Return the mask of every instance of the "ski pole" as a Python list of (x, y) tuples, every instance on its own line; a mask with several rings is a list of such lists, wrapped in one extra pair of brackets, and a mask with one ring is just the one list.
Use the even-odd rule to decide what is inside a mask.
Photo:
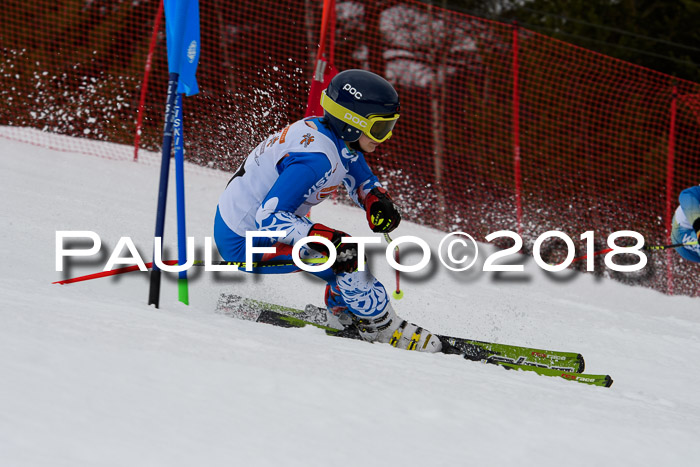
[(649, 245), (644, 247), (645, 250), (655, 251), (659, 251), (669, 249), (673, 249), (685, 246), (697, 245), (699, 241), (692, 241), (694, 242), (683, 243), (679, 243), (667, 245)]
[[(649, 251), (661, 251), (669, 249), (680, 248), (678, 247), (697, 245), (698, 241), (693, 242), (672, 244), (666, 245), (645, 245), (642, 249)], [(592, 253), (594, 257), (603, 254), (613, 251), (612, 247)], [(584, 254), (583, 256), (572, 259), (572, 263), (585, 259), (589, 256)]]
[[(399, 300), (403, 298), (404, 294), (400, 287), (400, 273), (398, 269), (396, 271), (396, 290), (392, 294), (393, 298)], [(394, 249), (396, 262), (399, 263), (400, 256), (399, 253), (399, 247), (395, 245)], [(385, 233), (384, 236), (385, 239), (388, 244), (391, 244), (392, 240), (388, 233)]]

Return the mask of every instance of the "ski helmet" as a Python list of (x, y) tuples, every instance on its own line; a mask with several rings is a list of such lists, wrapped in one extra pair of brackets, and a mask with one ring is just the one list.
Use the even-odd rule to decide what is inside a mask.
[(344, 141), (351, 142), (357, 141), (363, 133), (375, 142), (382, 142), (391, 137), (392, 130), (399, 116), (399, 101), (397, 92), (390, 83), (380, 76), (369, 71), (357, 69), (352, 69), (341, 72), (332, 79), (327, 89), (322, 92), (321, 105), (324, 109), (324, 114), (331, 127)]

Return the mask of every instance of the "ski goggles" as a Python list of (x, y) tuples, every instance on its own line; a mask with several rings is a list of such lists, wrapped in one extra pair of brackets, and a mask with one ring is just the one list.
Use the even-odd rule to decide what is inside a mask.
[(321, 105), (329, 114), (338, 119), (361, 131), (372, 140), (380, 144), (392, 136), (392, 131), (399, 117), (398, 113), (391, 115), (381, 115), (364, 117), (346, 108), (330, 99), (324, 90), (321, 95)]

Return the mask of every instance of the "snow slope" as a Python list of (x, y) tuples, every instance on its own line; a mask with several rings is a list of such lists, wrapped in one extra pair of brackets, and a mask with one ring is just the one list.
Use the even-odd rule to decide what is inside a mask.
[[(322, 302), (323, 284), (305, 275), (268, 276), (192, 271), (189, 308), (178, 303), (175, 281), (165, 280), (160, 309), (147, 306), (148, 274), (136, 273), (62, 286), (50, 284), (59, 279), (100, 271), (120, 236), (132, 236), (145, 260), (150, 262), (159, 166), (119, 161), (51, 150), (0, 138), (3, 261), (0, 295), (0, 466), (272, 466), (501, 465), (695, 466), (700, 455), (700, 372), (700, 298), (668, 297), (655, 291), (566, 271), (567, 280), (554, 280), (524, 258), (526, 272), (497, 275), (475, 271), (453, 274), (434, 261), (426, 271), (403, 276), (404, 299), (394, 304), (399, 314), (434, 331), (479, 339), (582, 352), (589, 373), (608, 373), (616, 380), (612, 388), (600, 388), (467, 362), (456, 356), (415, 354), (382, 345), (328, 338), (318, 329), (285, 329), (232, 319), (213, 312), (219, 293), (231, 292), (291, 306)], [(191, 170), (187, 175), (188, 235), (195, 236), (200, 249), (205, 236), (211, 236), (215, 205), (229, 174)], [(103, 239), (103, 250), (99, 257), (70, 260), (66, 274), (55, 272), (55, 232), (59, 230), (95, 230)], [(328, 202), (313, 211), (314, 219), (357, 235), (369, 235), (361, 210)], [(417, 235), (436, 248), (443, 233), (404, 222), (394, 236)], [(372, 249), (370, 264), (376, 275), (391, 289), (395, 277), (378, 249)], [(175, 231), (174, 196), (171, 191), (165, 239), (173, 258)], [(416, 262), (418, 254), (406, 254), (404, 260)]]

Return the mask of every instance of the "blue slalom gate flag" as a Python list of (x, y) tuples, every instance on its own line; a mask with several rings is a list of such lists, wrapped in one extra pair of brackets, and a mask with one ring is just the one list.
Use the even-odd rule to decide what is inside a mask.
[(164, 9), (166, 21), (166, 33), (168, 56), (169, 72), (179, 74), (179, 80), (177, 92), (190, 96), (198, 93), (198, 85), (195, 77), (200, 53), (200, 33), (198, 0), (164, 0)]

